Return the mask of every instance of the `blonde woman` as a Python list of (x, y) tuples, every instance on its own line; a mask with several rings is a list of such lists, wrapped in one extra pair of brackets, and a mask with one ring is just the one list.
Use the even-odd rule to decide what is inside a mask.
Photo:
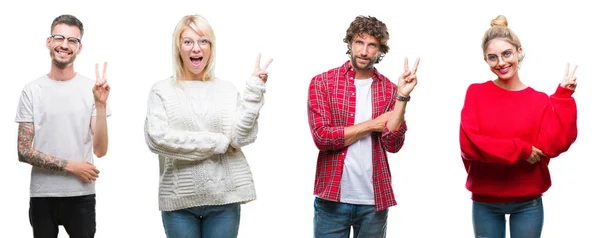
[(266, 69), (272, 60), (270, 60), (261, 68), (259, 55), (256, 62), (255, 70), (247, 81), (244, 93), (240, 95), (232, 83), (214, 77), (216, 44), (214, 32), (206, 19), (198, 15), (189, 15), (182, 18), (177, 25), (173, 34), (173, 47), (174, 75), (153, 85), (149, 96), (145, 130), (146, 142), (150, 150), (158, 155), (160, 163), (159, 209), (162, 213), (163, 224), (167, 237), (237, 237), (240, 218), (240, 204), (255, 200), (255, 189), (251, 172), (245, 157), (240, 148), (254, 142), (258, 133), (257, 121), (260, 110), (264, 102), (265, 83), (267, 79)]
[(551, 96), (525, 85), (519, 77), (519, 66), (523, 58), (521, 43), (516, 34), (508, 28), (505, 16), (499, 16), (491, 22), (491, 28), (485, 33), (482, 43), (484, 58), (491, 70), (498, 78), (470, 85), (467, 90), (463, 108), (461, 113), (460, 142), (463, 162), (468, 174), (466, 186), (472, 193), (473, 206), (472, 215), (475, 237), (506, 238), (506, 222), (505, 215), (510, 215), (510, 236), (532, 238), (541, 236), (544, 219), (542, 195), (551, 185), (550, 173), (548, 167), (550, 160), (567, 151), (577, 138), (577, 109), (575, 100), (572, 96), (577, 85), (575, 74), (576, 66), (570, 73), (568, 64), (562, 81)]

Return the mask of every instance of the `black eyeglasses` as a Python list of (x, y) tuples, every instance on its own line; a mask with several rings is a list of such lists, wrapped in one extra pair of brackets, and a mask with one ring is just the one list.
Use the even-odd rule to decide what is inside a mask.
[(74, 37), (66, 37), (62, 35), (51, 35), (52, 40), (58, 43), (63, 43), (65, 39), (67, 40), (69, 44), (74, 45), (80, 44), (81, 42), (82, 41), (78, 38)]

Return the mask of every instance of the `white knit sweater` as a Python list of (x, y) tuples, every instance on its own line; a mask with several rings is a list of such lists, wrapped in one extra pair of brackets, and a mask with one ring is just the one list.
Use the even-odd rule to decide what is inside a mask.
[[(243, 96), (240, 95), (234, 85), (226, 81), (215, 79), (208, 81), (184, 81), (183, 85), (179, 85), (171, 78), (157, 82), (153, 86), (148, 99), (148, 109), (145, 124), (145, 132), (146, 142), (151, 151), (158, 154), (160, 164), (159, 211), (170, 211), (205, 205), (220, 205), (239, 202), (249, 202), (256, 198), (255, 189), (250, 168), (244, 155), (239, 148), (254, 142), (256, 138), (258, 129), (257, 120), (260, 109), (264, 103), (263, 95), (265, 91), (265, 84), (258, 77), (252, 77), (247, 80)], [(230, 145), (238, 150), (235, 154), (227, 149)]]

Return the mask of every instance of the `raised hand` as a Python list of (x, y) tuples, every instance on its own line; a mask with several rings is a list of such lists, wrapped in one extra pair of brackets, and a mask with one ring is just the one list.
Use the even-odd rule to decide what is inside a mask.
[(578, 78), (575, 75), (575, 71), (577, 70), (578, 66), (576, 65), (574, 66), (573, 71), (569, 72), (570, 68), (570, 64), (568, 63), (567, 63), (564, 75), (563, 80), (560, 85), (565, 88), (572, 89), (570, 90), (575, 90), (575, 89), (577, 85), (576, 79)]
[(262, 67), (260, 67), (261, 54), (258, 54), (256, 62), (254, 72), (251, 74), (261, 79), (265, 84), (268, 78), (268, 73), (266, 70), (272, 61), (272, 59), (269, 59), (266, 64)]
[(94, 97), (96, 104), (106, 104), (106, 101), (108, 97), (110, 91), (110, 87), (107, 82), (106, 77), (106, 72), (107, 62), (104, 63), (104, 64), (102, 76), (101, 75), (100, 77), (98, 64), (97, 63), (95, 68), (96, 76), (96, 82), (92, 90), (94, 95)]
[(416, 74), (420, 60), (420, 58), (417, 58), (413, 67), (412, 70), (409, 70), (408, 61), (407, 57), (406, 59), (405, 57), (404, 66), (404, 72), (400, 77), (399, 76), (397, 93), (404, 97), (408, 97), (413, 90), (417, 83), (417, 79)]
[(539, 149), (534, 146), (532, 146), (532, 152), (530, 156), (527, 160), (530, 164), (533, 164), (540, 161), (541, 159), (541, 157), (546, 157), (546, 155)]

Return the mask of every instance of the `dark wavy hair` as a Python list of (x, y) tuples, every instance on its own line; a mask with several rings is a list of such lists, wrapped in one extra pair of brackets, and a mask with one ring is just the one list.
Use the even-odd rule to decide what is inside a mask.
[(371, 35), (379, 41), (379, 51), (380, 53), (375, 62), (375, 63), (379, 63), (385, 55), (389, 50), (389, 46), (386, 44), (389, 39), (389, 34), (386, 25), (382, 22), (376, 18), (371, 16), (357, 16), (353, 22), (350, 25), (346, 32), (346, 35), (343, 41), (347, 44), (348, 49), (346, 54), (351, 55), (351, 43), (355, 36), (360, 35), (365, 33)]

